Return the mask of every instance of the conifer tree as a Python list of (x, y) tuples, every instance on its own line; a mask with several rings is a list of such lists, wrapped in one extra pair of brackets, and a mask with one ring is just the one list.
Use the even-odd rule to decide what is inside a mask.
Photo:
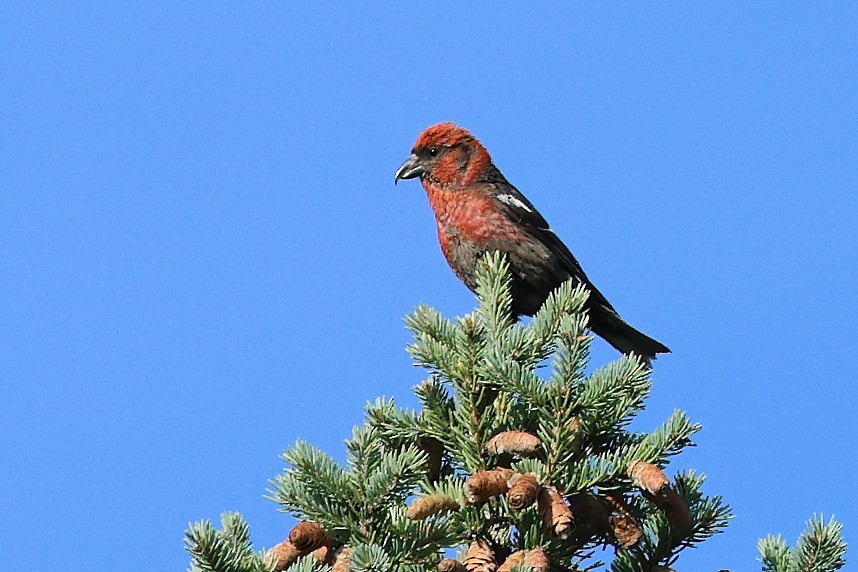
[[(650, 365), (628, 355), (587, 374), (590, 339), (586, 332), (585, 290), (566, 284), (553, 293), (528, 325), (511, 321), (508, 266), (499, 255), (487, 255), (480, 271), (477, 310), (452, 321), (427, 306), (419, 306), (406, 320), (415, 340), (407, 350), (428, 375), (414, 390), (422, 406), (419, 411), (398, 407), (392, 399), (380, 399), (367, 406), (366, 419), (347, 442), (346, 466), (302, 440), (284, 452), (285, 471), (271, 482), (270, 498), (300, 520), (284, 541), (268, 551), (253, 551), (247, 525), (238, 513), (224, 513), (220, 530), (205, 521), (191, 525), (185, 535), (193, 572), (345, 572), (350, 569), (388, 572), (509, 572), (513, 570), (562, 571), (606, 569), (616, 572), (646, 572), (672, 569), (683, 551), (724, 530), (732, 513), (720, 497), (703, 494), (704, 475), (692, 470), (681, 470), (671, 480), (662, 469), (688, 445), (700, 427), (678, 409), (651, 432), (630, 431), (629, 423), (642, 408), (650, 389)], [(842, 567), (845, 550), (838, 523), (815, 519), (792, 550), (779, 536), (759, 541), (764, 572), (832, 571)]]

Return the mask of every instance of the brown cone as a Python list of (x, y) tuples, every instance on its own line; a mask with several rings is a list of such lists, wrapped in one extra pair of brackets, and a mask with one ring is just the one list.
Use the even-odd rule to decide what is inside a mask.
[(536, 572), (547, 572), (549, 568), (550, 563), (547, 555), (541, 547), (536, 547), (529, 550), (520, 550), (512, 553), (499, 568), (497, 572), (510, 572), (515, 567), (532, 569)]
[(538, 498), (538, 510), (546, 527), (553, 536), (566, 539), (574, 528), (574, 518), (572, 510), (568, 506), (560, 493), (554, 487), (543, 487)]
[(330, 572), (350, 572), (349, 564), (351, 555), (351, 550), (346, 547), (342, 547), (337, 552), (335, 561)]
[(438, 572), (466, 572), (467, 570), (464, 564), (455, 559), (451, 558), (444, 558), (438, 563), (437, 568)]
[(407, 518), (414, 520), (422, 520), (439, 513), (459, 510), (460, 506), (457, 501), (445, 495), (427, 495), (415, 499), (409, 506), (406, 512)]
[(289, 540), (302, 554), (306, 554), (324, 545), (329, 544), (329, 540), (323, 529), (318, 524), (304, 520), (293, 527), (289, 534)]
[(475, 504), (487, 501), (489, 498), (503, 494), (507, 491), (508, 486), (507, 482), (514, 472), (510, 469), (500, 468), (490, 470), (482, 471), (476, 473), (469, 478), (465, 486), (465, 491), (466, 497), (469, 503)]
[(312, 552), (312, 555), (321, 563), (329, 565), (333, 565), (336, 559), (337, 552), (338, 551), (329, 546), (322, 546)]
[(302, 554), (289, 540), (285, 540), (268, 551), (265, 560), (276, 572), (280, 572), (286, 569), (294, 563)]
[(635, 545), (640, 540), (643, 535), (642, 529), (635, 518), (630, 512), (620, 493), (614, 492), (605, 493), (605, 498), (612, 507), (612, 512), (609, 519), (612, 532), (620, 547), (627, 549)]
[(522, 563), (522, 567), (527, 567), (532, 569), (536, 572), (547, 572), (550, 566), (550, 562), (548, 557), (544, 550), (540, 547), (535, 547), (527, 552)]
[(489, 454), (497, 455), (507, 453), (512, 453), (524, 457), (532, 457), (536, 455), (541, 445), (540, 439), (536, 436), (523, 431), (511, 430), (497, 434), (486, 443), (485, 448)]
[(652, 494), (656, 494), (662, 489), (670, 486), (669, 480), (660, 468), (652, 464), (640, 460), (636, 460), (629, 463), (627, 471), (637, 487)]
[(644, 492), (644, 496), (655, 503), (665, 514), (669, 522), (678, 529), (683, 530), (691, 526), (692, 521), (689, 509), (682, 498), (671, 488), (667, 488), (658, 495), (652, 495), (652, 498)]
[(502, 565), (498, 568), (497, 572), (511, 572), (513, 567), (522, 566), (525, 555), (525, 551), (519, 550), (509, 555)]
[(494, 552), (488, 544), (483, 540), (477, 540), (470, 545), (463, 562), (468, 572), (495, 572), (497, 568)]
[(628, 467), (628, 472), (636, 485), (642, 489), (643, 496), (652, 502), (663, 511), (671, 524), (676, 528), (685, 529), (691, 525), (691, 516), (688, 508), (683, 500), (670, 485), (668, 478), (657, 466), (641, 461), (632, 461)]
[(542, 487), (533, 473), (528, 473), (524, 474), (516, 473), (509, 479), (508, 483), (509, 489), (507, 493), (507, 499), (510, 505), (515, 509), (520, 510), (534, 503)]

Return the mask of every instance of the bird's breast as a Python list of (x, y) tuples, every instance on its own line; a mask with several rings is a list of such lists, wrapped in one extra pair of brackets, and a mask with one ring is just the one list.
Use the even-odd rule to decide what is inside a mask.
[(472, 289), (475, 288), (475, 271), (477, 262), (485, 252), (495, 250), (510, 253), (527, 238), (523, 231), (498, 211), (491, 197), (482, 193), (468, 190), (448, 190), (427, 184), (426, 188), (430, 203), (436, 218), (438, 235), (441, 250), (455, 274)]
[(444, 235), (451, 240), (472, 241), (492, 247), (491, 243), (496, 241), (509, 242), (519, 242), (525, 240), (526, 236), (521, 229), (498, 210), (492, 197), (479, 191), (467, 190), (447, 190), (427, 183), (426, 188), (429, 201), (437, 221), (439, 236)]

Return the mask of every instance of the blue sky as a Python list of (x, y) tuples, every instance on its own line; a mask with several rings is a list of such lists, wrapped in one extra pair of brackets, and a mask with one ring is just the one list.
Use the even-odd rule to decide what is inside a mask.
[[(8, 525), (0, 542), (5, 567), (28, 571), (58, 562), (67, 570), (184, 570), (182, 535), (187, 522), (238, 509), (249, 519), (257, 546), (270, 546), (283, 538), (292, 522), (262, 496), (269, 480), (283, 468), (278, 453), (301, 437), (338, 456), (366, 401), (386, 393), (407, 405), (422, 373), (408, 362), (403, 317), (421, 301), (452, 315), (468, 312), (475, 301), (449, 272), (435, 242), (434, 225), (422, 188), (413, 181), (393, 187), (393, 174), (424, 126), (449, 118), (470, 129), (486, 144), (504, 174), (536, 204), (622, 315), (675, 351), (656, 362), (654, 393), (635, 427), (652, 429), (676, 407), (704, 425), (698, 445), (673, 461), (668, 471), (694, 467), (709, 475), (706, 492), (723, 495), (738, 515), (726, 533), (680, 559), (680, 569), (756, 569), (756, 539), (780, 531), (792, 542), (812, 513), (834, 514), (846, 524), (846, 540), (856, 540), (856, 389), (858, 194), (858, 8), (853, 4), (766, 3), (746, 8), (719, 3), (529, 5), (492, 9), (459, 3), (290, 6), (260, 2), (232, 8), (186, 3), (88, 5), (13, 3), (0, 6), (0, 456), (0, 504)], [(593, 363), (612, 361), (617, 353), (599, 341)]]

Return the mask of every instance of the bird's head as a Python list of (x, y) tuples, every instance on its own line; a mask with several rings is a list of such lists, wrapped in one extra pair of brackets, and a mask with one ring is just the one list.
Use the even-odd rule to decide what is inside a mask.
[(419, 177), (423, 180), (442, 186), (453, 185), (469, 185), (492, 161), (485, 147), (468, 131), (450, 122), (444, 122), (428, 127), (419, 135), (409, 158), (400, 166), (395, 175), (395, 181)]

